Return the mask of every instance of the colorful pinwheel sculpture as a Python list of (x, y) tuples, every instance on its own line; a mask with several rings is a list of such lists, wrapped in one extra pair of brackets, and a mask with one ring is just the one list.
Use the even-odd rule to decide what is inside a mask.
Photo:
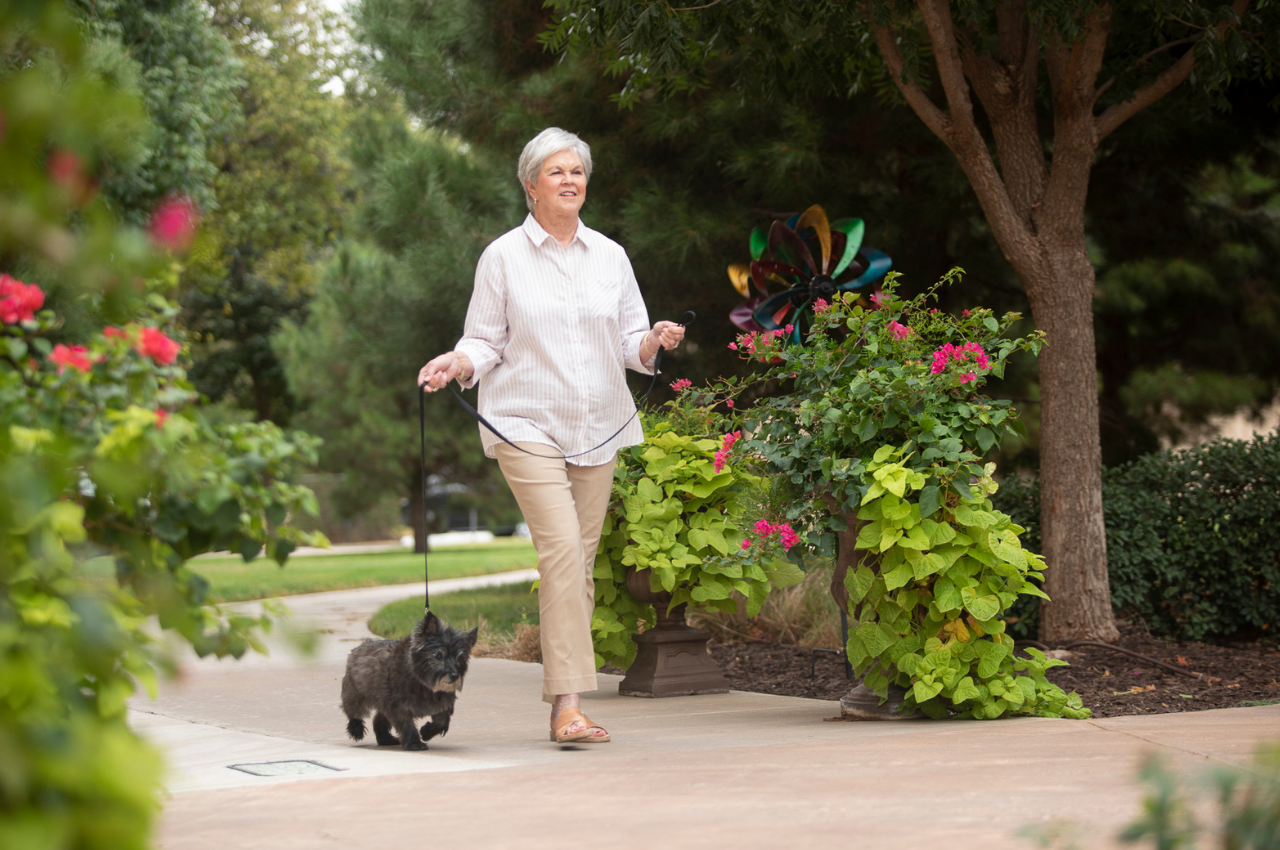
[[(762, 228), (753, 229), (750, 239), (752, 263), (729, 265), (728, 274), (736, 290), (748, 300), (730, 313), (731, 322), (745, 331), (772, 330), (792, 324), (791, 343), (801, 343), (803, 327), (810, 323), (814, 301), (818, 299), (829, 301), (836, 292), (861, 289), (882, 280), (893, 264), (890, 257), (882, 252), (862, 245), (865, 226), (861, 218), (845, 218), (830, 224), (822, 207), (815, 205), (786, 221), (774, 221), (767, 234)], [(784, 287), (770, 294), (769, 282)], [(749, 293), (753, 284), (758, 294)], [(843, 274), (847, 279), (838, 283)]]

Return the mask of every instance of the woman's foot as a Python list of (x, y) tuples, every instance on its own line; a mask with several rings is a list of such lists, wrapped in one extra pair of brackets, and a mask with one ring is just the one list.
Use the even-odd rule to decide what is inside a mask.
[(551, 740), (561, 743), (581, 742), (592, 743), (601, 743), (610, 740), (609, 734), (604, 728), (594, 724), (580, 710), (580, 694), (555, 695), (552, 706), (551, 719)]

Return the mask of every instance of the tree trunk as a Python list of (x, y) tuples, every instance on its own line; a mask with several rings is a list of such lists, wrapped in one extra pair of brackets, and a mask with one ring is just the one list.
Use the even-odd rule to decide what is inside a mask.
[(1040, 639), (1053, 645), (1080, 639), (1109, 641), (1118, 638), (1111, 606), (1101, 494), (1101, 459), (1095, 343), (1092, 320), (1092, 299), (1095, 276), (1081, 240), (1079, 246), (1048, 249), (1042, 279), (1024, 278), (1036, 326), (1046, 333), (1046, 345), (1040, 355), (1041, 410), (1040, 461), (1042, 554), (1046, 559), (1045, 589), (1052, 601), (1041, 604)]

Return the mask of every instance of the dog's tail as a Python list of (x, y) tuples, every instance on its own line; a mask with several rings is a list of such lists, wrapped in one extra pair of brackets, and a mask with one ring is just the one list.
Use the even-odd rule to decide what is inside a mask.
[(366, 731), (365, 724), (363, 718), (355, 717), (350, 717), (347, 726), (347, 731), (350, 737), (356, 741), (360, 741), (364, 738)]

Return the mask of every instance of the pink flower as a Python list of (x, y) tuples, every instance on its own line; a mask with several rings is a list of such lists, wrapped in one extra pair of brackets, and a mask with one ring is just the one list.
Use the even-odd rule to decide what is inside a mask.
[(715, 455), (713, 463), (714, 470), (718, 473), (722, 471), (727, 462), (728, 455), (736, 441), (741, 438), (741, 431), (734, 431), (726, 434), (723, 439), (721, 448)]
[(823, 299), (816, 299), (813, 303), (812, 308), (814, 313), (818, 314), (825, 313), (830, 307), (829, 303)]
[(691, 380), (687, 379), (680, 379), (670, 384), (672, 390), (678, 393), (692, 386)]
[(144, 327), (141, 332), (140, 337), (135, 347), (139, 354), (149, 357), (159, 365), (168, 365), (174, 362), (181, 347), (179, 343), (171, 339), (155, 327)]
[(881, 291), (878, 290), (870, 296), (870, 300), (876, 309), (885, 309), (890, 299)]
[[(939, 374), (944, 371), (949, 362), (968, 363), (971, 355), (979, 368), (986, 369), (990, 367), (990, 360), (978, 343), (970, 341), (958, 347), (949, 343), (936, 350), (933, 355), (933, 362), (930, 370), (932, 374)], [(976, 379), (976, 373), (969, 371), (961, 379), (962, 384)]]
[(193, 202), (186, 198), (168, 198), (162, 202), (152, 215), (149, 227), (149, 231), (153, 241), (163, 248), (173, 251), (184, 251), (189, 247), (194, 235), (199, 217), (198, 212)]
[(36, 284), (26, 284), (6, 274), (0, 273), (0, 322), (12, 324), (33, 319), (35, 311), (43, 306), (45, 298), (43, 291)]
[(787, 324), (783, 329), (785, 333), (789, 335), (793, 332), (794, 326), (791, 324)]
[(966, 309), (965, 309), (963, 310), (962, 311), (962, 316), (967, 317), (970, 315), (970, 310)]
[(937, 313), (939, 309), (935, 308), (931, 308), (929, 312), (930, 312), (931, 315)]
[(773, 533), (774, 527), (764, 519), (760, 519), (755, 524), (754, 529), (756, 533), (763, 536), (767, 536)]
[(112, 326), (108, 326), (103, 329), (103, 337), (109, 339), (114, 338), (129, 339), (129, 332), (123, 329)]
[(748, 538), (744, 538), (741, 544), (741, 549), (745, 550), (749, 549), (751, 545), (751, 540)]
[(732, 342), (731, 343), (727, 345), (730, 350), (738, 350), (738, 346), (736, 343)]
[(50, 361), (58, 365), (58, 374), (62, 374), (69, 367), (82, 372), (88, 372), (92, 365), (92, 361), (88, 358), (87, 348), (81, 345), (67, 346), (63, 344), (56, 344), (50, 355)]
[(890, 321), (888, 326), (894, 338), (901, 340), (913, 334), (913, 330), (908, 326), (903, 325), (895, 321)]
[(787, 524), (782, 524), (774, 527), (779, 532), (781, 545), (788, 550), (801, 541), (798, 536)]
[(726, 403), (727, 407), (732, 409), (734, 406), (734, 400), (730, 399), (726, 401)]

